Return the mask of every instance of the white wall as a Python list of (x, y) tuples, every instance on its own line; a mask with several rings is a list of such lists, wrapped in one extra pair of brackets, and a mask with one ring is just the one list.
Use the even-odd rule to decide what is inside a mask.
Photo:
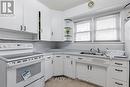
[(64, 11), (64, 14), (65, 18), (72, 18), (80, 16), (92, 14), (104, 11), (115, 10), (121, 9), (120, 8), (125, 6), (127, 4), (128, 0), (92, 0), (95, 2), (95, 6), (93, 8), (89, 8), (88, 5), (88, 3), (83, 4), (81, 5), (68, 10)]
[(55, 42), (37, 42), (33, 43), (34, 45), (34, 51), (39, 52), (45, 52), (51, 49), (56, 49), (55, 46)]

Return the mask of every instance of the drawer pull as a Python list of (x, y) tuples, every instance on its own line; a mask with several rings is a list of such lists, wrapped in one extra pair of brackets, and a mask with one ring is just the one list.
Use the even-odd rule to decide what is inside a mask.
[(47, 57), (49, 59), (52, 57)]
[(70, 56), (66, 56), (66, 58), (70, 58)]
[(62, 57), (60, 56), (55, 56), (58, 57)]
[(71, 66), (73, 63), (73, 61), (71, 61)]
[(84, 58), (77, 58), (81, 60), (82, 59)]
[(122, 72), (123, 72), (123, 70), (115, 69), (115, 71)]
[(120, 85), (124, 85), (121, 83), (115, 82), (115, 84)]
[(118, 63), (114, 63), (117, 65), (122, 65), (124, 64)]
[(53, 59), (52, 61), (52, 65), (54, 63)]

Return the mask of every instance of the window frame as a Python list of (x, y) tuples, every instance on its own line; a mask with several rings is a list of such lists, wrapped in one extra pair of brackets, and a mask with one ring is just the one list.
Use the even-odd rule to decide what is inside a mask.
[[(91, 31), (92, 33), (91, 28), (92, 30), (92, 26), (91, 22), (92, 23), (91, 19), (88, 19), (83, 21), (77, 22), (75, 22), (75, 27), (74, 38), (74, 42), (91, 42), (92, 41), (91, 37), (92, 39)], [(76, 41), (76, 34), (79, 33), (88, 33), (86, 32), (90, 32), (90, 40), (86, 41)], [(77, 28), (76, 25), (78, 24), (82, 24), (83, 23), (90, 23), (90, 27), (90, 31), (87, 31), (77, 32)]]
[[(120, 34), (120, 13), (113, 13), (115, 14), (111, 14), (99, 16), (94, 17), (94, 40), (92, 41), (97, 42), (121, 42), (120, 39), (121, 41)], [(108, 16), (115, 16), (116, 18), (116, 26), (117, 36), (117, 40), (96, 40), (96, 31), (106, 31), (104, 30), (96, 30), (96, 20), (97, 18), (101, 18), (104, 17), (102, 18), (106, 19), (104, 18)], [(114, 30), (112, 29), (116, 30), (113, 28), (109, 28), (105, 30)]]
[[(74, 37), (73, 42), (93, 42), (91, 43), (98, 42), (109, 42), (107, 43), (112, 42), (121, 42), (121, 28), (120, 24), (121, 26), (120, 20), (120, 16), (121, 18), (120, 13), (121, 12), (115, 12), (117, 13), (105, 14), (106, 15), (102, 14), (104, 15), (92, 16), (86, 19), (78, 21), (79, 22), (74, 22), (75, 25), (73, 26), (75, 27), (74, 32)], [(116, 26), (117, 36), (117, 40), (96, 40), (96, 20), (94, 19), (102, 17), (106, 18), (104, 17), (109, 16), (110, 16), (113, 15), (114, 16), (115, 14), (116, 18)], [(90, 34), (90, 41), (76, 41), (76, 32), (77, 34), (76, 24), (79, 23), (85, 22), (86, 21), (90, 21), (90, 32), (89, 30)]]

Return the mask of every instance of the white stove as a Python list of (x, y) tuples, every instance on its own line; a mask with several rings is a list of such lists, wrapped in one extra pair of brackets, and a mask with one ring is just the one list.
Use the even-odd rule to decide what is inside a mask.
[[(3, 65), (1, 66), (0, 67), (0, 71), (2, 72), (0, 76), (0, 83), (2, 87), (27, 87), (31, 85), (37, 81), (42, 81), (40, 80), (44, 78), (44, 58), (42, 53), (34, 52), (33, 49), (33, 44), (29, 43), (0, 43), (0, 65)], [(1, 80), (3, 80), (3, 78), (6, 79), (2, 82)], [(27, 74), (29, 75), (26, 75), (26, 73), (27, 71), (28, 72)], [(27, 77), (23, 77), (25, 76), (29, 76)], [(8, 72), (7, 73), (7, 74), (4, 73)], [(27, 79), (25, 80), (24, 78), (25, 78)]]

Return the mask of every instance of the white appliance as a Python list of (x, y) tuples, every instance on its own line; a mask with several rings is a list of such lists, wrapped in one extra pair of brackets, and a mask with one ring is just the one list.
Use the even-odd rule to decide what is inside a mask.
[(0, 87), (36, 87), (37, 84), (37, 87), (43, 87), (44, 85), (44, 61), (43, 54), (41, 53), (33, 52), (33, 44), (29, 43), (0, 43), (0, 75)]

